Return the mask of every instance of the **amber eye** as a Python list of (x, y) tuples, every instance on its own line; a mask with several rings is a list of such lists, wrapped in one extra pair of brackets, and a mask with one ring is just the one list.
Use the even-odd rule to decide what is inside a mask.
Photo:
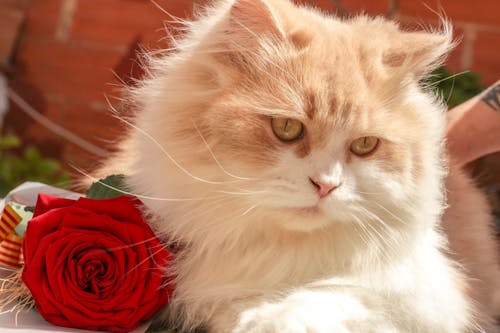
[(355, 140), (351, 143), (350, 150), (356, 155), (361, 157), (366, 156), (375, 151), (375, 150), (378, 146), (380, 141), (377, 137), (371, 136), (365, 136), (367, 137), (362, 137)]
[(288, 118), (272, 118), (271, 123), (274, 134), (281, 140), (285, 142), (290, 142), (298, 139), (302, 136), (304, 129), (304, 125), (299, 121), (294, 119)]

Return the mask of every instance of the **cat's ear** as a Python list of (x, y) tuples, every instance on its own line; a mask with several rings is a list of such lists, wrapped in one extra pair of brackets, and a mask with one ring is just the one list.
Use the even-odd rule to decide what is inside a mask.
[(276, 10), (272, 5), (273, 0), (236, 0), (229, 11), (230, 27), (232, 33), (237, 33), (241, 38), (250, 39), (250, 40), (264, 36), (281, 37), (285, 35)]
[(440, 32), (400, 32), (397, 40), (392, 43), (391, 47), (383, 53), (382, 61), (384, 65), (395, 70), (399, 69), (405, 73), (411, 73), (418, 77), (427, 74), (442, 63), (454, 45), (452, 38), (451, 29), (448, 25)]

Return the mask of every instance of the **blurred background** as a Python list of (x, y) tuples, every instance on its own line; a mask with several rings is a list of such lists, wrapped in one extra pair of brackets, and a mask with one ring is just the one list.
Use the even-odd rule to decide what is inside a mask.
[[(110, 115), (106, 95), (114, 105), (119, 105), (120, 86), (131, 83), (142, 75), (138, 60), (137, 52), (143, 48), (148, 50), (167, 47), (165, 29), (169, 18), (159, 7), (177, 17), (189, 17), (193, 7), (207, 1), (173, 0), (155, 0), (159, 6), (148, 0), (0, 0), (0, 197), (13, 186), (27, 179), (39, 180), (61, 186), (69, 186), (71, 177), (77, 174), (70, 164), (87, 171), (114, 149), (114, 143), (124, 131), (122, 124)], [(371, 15), (382, 15), (400, 22), (409, 29), (438, 24), (438, 13), (444, 13), (453, 23), (456, 37), (461, 42), (452, 53), (445, 68), (440, 69), (432, 79), (452, 106), (476, 94), (500, 78), (500, 0), (467, 1), (463, 0), (327, 0), (297, 1), (312, 4), (342, 16), (364, 12)], [(471, 168), (484, 184), (497, 195), (500, 182), (500, 157), (489, 156), (474, 163)]]

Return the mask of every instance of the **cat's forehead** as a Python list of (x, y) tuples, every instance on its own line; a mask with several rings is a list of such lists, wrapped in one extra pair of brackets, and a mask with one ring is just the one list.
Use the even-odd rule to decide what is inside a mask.
[[(252, 83), (245, 83), (239, 94), (246, 99), (241, 105), (255, 105), (252, 111), (270, 117), (283, 117), (297, 119), (304, 123), (306, 135), (300, 144), (296, 144), (297, 155), (303, 157), (311, 153), (315, 149), (326, 146), (333, 140), (339, 140), (341, 132), (350, 131), (355, 133), (362, 132), (371, 117), (371, 110), (376, 102), (369, 97), (372, 93), (367, 85), (361, 69), (354, 63), (339, 64), (337, 57), (326, 52), (319, 54), (313, 49), (305, 50), (299, 54), (286, 54), (282, 56), (281, 62), (269, 61), (264, 69), (255, 70), (254, 75), (245, 77)], [(238, 95), (237, 103), (242, 103)]]
[(282, 71), (274, 74), (274, 80), (269, 87), (274, 95), (285, 105), (291, 100), (295, 103), (291, 109), (290, 115), (297, 117), (305, 122), (315, 124), (319, 127), (325, 126), (330, 127), (335, 124), (339, 125), (351, 118), (359, 118), (360, 107), (371, 99), (371, 103), (375, 102), (372, 97), (376, 93), (377, 87), (368, 82), (363, 68), (355, 57), (338, 57), (331, 53), (318, 54), (314, 49), (293, 57), (283, 62)]

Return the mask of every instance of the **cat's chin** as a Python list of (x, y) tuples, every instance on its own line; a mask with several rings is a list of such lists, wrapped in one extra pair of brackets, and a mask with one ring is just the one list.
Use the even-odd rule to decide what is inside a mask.
[(308, 232), (328, 226), (335, 222), (332, 218), (327, 215), (320, 207), (316, 206), (311, 206), (309, 207), (299, 207), (293, 208), (287, 207), (279, 220), (281, 227), (287, 230), (297, 232)]

